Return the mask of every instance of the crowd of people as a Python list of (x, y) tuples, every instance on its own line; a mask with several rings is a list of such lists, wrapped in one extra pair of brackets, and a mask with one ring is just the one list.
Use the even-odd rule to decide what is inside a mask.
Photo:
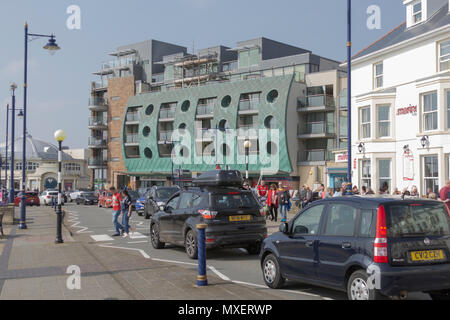
[[(133, 232), (133, 229), (130, 227), (129, 222), (132, 212), (132, 203), (131, 198), (127, 190), (125, 189), (120, 192), (114, 187), (111, 187), (110, 190), (113, 195), (112, 198), (112, 204), (113, 216), (112, 220), (115, 231), (115, 234), (111, 235), (114, 237), (123, 236), (124, 238), (130, 236), (130, 231)], [(119, 222), (119, 218), (122, 213), (122, 223)]]

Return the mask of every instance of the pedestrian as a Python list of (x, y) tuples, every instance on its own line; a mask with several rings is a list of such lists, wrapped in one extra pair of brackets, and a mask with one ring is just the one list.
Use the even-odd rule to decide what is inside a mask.
[(248, 181), (246, 179), (243, 184), (243, 189), (248, 190), (250, 190), (250, 186)]
[(284, 189), (280, 182), (280, 187), (278, 191), (278, 200), (280, 209), (281, 217), (281, 222), (286, 222), (287, 220), (287, 213), (290, 209), (290, 195), (288, 190)]
[(264, 180), (262, 180), (260, 185), (257, 187), (257, 191), (258, 197), (262, 198), (267, 197), (267, 194), (269, 190), (269, 188), (266, 184)]
[(367, 187), (366, 186), (362, 186), (361, 191), (361, 195), (366, 195), (367, 193)]
[(448, 180), (447, 182), (446, 180), (446, 185), (441, 189), (439, 193), (441, 201), (442, 201), (446, 204), (447, 208), (449, 211), (450, 213), (450, 180)]
[(357, 186), (355, 185), (352, 190), (354, 195), (359, 195), (359, 191)]
[(124, 229), (123, 234), (124, 239), (125, 237), (129, 236), (130, 231), (130, 227), (129, 222), (132, 212), (132, 203), (131, 198), (129, 195), (128, 191), (124, 190), (122, 192), (123, 203), (122, 201), (122, 225)]
[(367, 187), (367, 190), (366, 195), (375, 195), (375, 194), (371, 187)]
[(109, 188), (112, 194), (113, 192), (112, 201), (113, 217), (112, 221), (116, 232), (113, 236), (117, 237), (118, 235), (119, 237), (124, 230), (124, 228), (118, 221), (119, 217), (121, 213), (121, 202), (122, 198), (120, 193), (113, 186)]
[(320, 199), (324, 199), (325, 197), (326, 192), (324, 184), (321, 184), (319, 188), (319, 194), (318, 194)]
[(334, 197), (339, 197), (343, 195), (341, 190), (343, 189), (340, 188), (336, 188), (334, 193), (333, 196)]
[(436, 193), (432, 192), (431, 191), (428, 195), (428, 199), (435, 200), (437, 200), (437, 196)]
[(399, 188), (395, 188), (393, 192), (393, 195), (401, 195), (401, 192), (397, 189)]
[(324, 197), (323, 199), (329, 198), (333, 196), (333, 188), (328, 187), (324, 193)]
[(419, 197), (418, 188), (416, 186), (412, 186), (410, 194), (410, 196), (415, 197)]
[(304, 200), (302, 204), (302, 208), (306, 207), (309, 203), (311, 203), (313, 199), (313, 195), (312, 190), (308, 187), (310, 186), (306, 186), (305, 192), (306, 190), (306, 192)]
[(267, 204), (268, 206), (269, 204), (269, 210), (271, 217), (271, 221), (277, 221), (278, 211), (278, 206), (279, 206), (277, 193), (276, 186), (275, 184), (272, 184), (268, 193)]

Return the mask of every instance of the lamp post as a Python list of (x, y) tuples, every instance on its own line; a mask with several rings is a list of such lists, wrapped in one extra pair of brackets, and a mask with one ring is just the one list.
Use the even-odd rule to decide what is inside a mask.
[(351, 121), (351, 82), (352, 84), (351, 77), (351, 57), (352, 59), (351, 52), (352, 47), (351, 36), (351, 0), (347, 0), (347, 50), (348, 76), (347, 89), (348, 95), (347, 99), (348, 111), (348, 146), (347, 144), (348, 150), (347, 177), (348, 182), (347, 185), (347, 194), (352, 195), (352, 141), (351, 136), (352, 132), (351, 127), (352, 122)]
[(7, 184), (7, 180), (8, 160), (8, 146), (9, 122), (9, 104), (7, 104), (7, 108), (6, 127), (6, 133), (5, 138), (6, 136), (5, 153), (5, 191), (5, 193), (8, 188)]
[[(28, 52), (28, 42), (38, 38), (49, 38), (48, 42), (43, 48), (48, 51), (53, 56), (60, 48), (56, 43), (55, 37), (53, 34), (51, 35), (33, 34), (28, 32), (28, 25), (29, 24), (25, 23), (24, 30), (24, 44), (25, 48), (24, 53), (24, 92), (23, 115), (23, 137), (22, 160), (22, 165), (25, 166), (26, 164), (26, 130), (27, 108), (27, 74)], [(20, 212), (20, 222), (19, 229), (27, 229), (26, 220), (26, 203), (25, 188), (26, 170), (22, 170), (22, 192)]]
[(11, 151), (10, 172), (10, 182), (9, 199), (9, 203), (14, 203), (15, 194), (14, 191), (14, 163), (15, 159), (14, 155), (15, 151), (15, 136), (14, 138), (15, 132), (15, 90), (17, 89), (17, 85), (13, 82), (14, 83), (11, 83), (10, 87), (12, 94), (12, 116), (11, 137)]
[(249, 151), (252, 145), (250, 140), (246, 140), (244, 143), (245, 152), (246, 170), (246, 180), (250, 179), (249, 178)]
[(61, 204), (62, 184), (62, 179), (61, 175), (62, 167), (62, 143), (65, 139), (66, 137), (66, 133), (62, 130), (57, 130), (54, 134), (54, 136), (58, 143), (58, 192), (57, 215), (57, 230), (56, 243), (62, 243), (64, 242), (62, 238), (61, 228), (62, 222), (62, 208)]

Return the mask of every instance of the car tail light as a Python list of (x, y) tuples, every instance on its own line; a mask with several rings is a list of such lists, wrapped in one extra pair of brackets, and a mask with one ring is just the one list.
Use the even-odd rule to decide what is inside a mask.
[(46, 198), (49, 199), (52, 197), (48, 195), (47, 194)]
[(387, 235), (386, 214), (385, 209), (382, 205), (378, 207), (377, 218), (376, 236), (374, 244), (374, 263), (388, 263), (388, 246)]
[(216, 211), (204, 210), (198, 210), (198, 212), (202, 215), (204, 219), (208, 220), (212, 220), (216, 218), (217, 213)]
[(211, 243), (215, 242), (215, 239), (213, 238), (207, 238), (206, 241), (206, 243)]

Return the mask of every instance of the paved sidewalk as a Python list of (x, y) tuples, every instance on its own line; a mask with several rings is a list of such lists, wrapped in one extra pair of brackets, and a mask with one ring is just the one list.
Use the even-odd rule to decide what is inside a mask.
[[(55, 244), (56, 226), (56, 215), (49, 207), (27, 208), (28, 230), (19, 230), (16, 225), (5, 229), (7, 239), (0, 240), (0, 299), (87, 299), (91, 300), (110, 299), (171, 299), (206, 300), (210, 299), (243, 300), (270, 300), (285, 299), (286, 295), (265, 288), (251, 287), (224, 281), (208, 273), (209, 287), (195, 288), (196, 270), (195, 266), (182, 266), (146, 259), (137, 251), (132, 251), (98, 247), (87, 234), (72, 236), (67, 229), (63, 227), (64, 244)], [(66, 283), (68, 278), (67, 267), (75, 264), (81, 268), (81, 290), (68, 290)], [(292, 299), (299, 299), (298, 295), (292, 294)]]

